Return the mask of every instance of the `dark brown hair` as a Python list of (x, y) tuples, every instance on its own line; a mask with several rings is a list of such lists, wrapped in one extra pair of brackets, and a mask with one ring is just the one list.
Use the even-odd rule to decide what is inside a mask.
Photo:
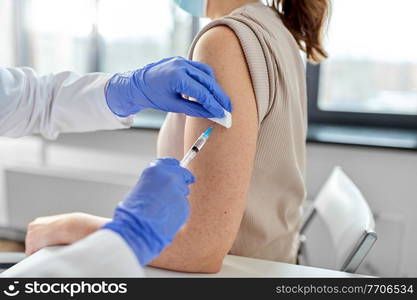
[(324, 48), (323, 43), (323, 37), (330, 13), (330, 0), (270, 0), (270, 6), (276, 10), (287, 28), (292, 34), (301, 50), (305, 52), (309, 61), (315, 63), (319, 62), (327, 57), (327, 53)]

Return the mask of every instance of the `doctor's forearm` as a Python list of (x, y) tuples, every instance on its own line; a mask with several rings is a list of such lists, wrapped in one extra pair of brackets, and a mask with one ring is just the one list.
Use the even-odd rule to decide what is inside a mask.
[(111, 231), (107, 230), (101, 230), (73, 244), (65, 247), (49, 248), (44, 249), (27, 258), (1, 274), (0, 277), (143, 277), (144, 273), (134, 254), (127, 243), (118, 235)]
[(50, 139), (54, 139), (62, 132), (79, 132), (125, 128), (131, 125), (133, 118), (119, 118), (110, 111), (105, 100), (104, 89), (110, 75), (101, 73), (89, 74), (83, 76), (70, 72), (65, 72), (43, 76), (38, 75), (35, 71), (29, 68), (0, 68), (0, 120), (2, 125), (0, 129), (0, 135), (11, 137), (21, 137), (27, 135), (39, 133)]
[(50, 111), (47, 113), (51, 116), (49, 122), (44, 127), (40, 127), (40, 132), (48, 137), (55, 138), (59, 133), (72, 132), (82, 132), (104, 130), (120, 129), (129, 127), (133, 121), (133, 116), (125, 118), (120, 118), (113, 114), (106, 103), (105, 94), (105, 87), (110, 77), (110, 74), (98, 73), (93, 73), (84, 75), (80, 75), (69, 72), (65, 72), (54, 75), (51, 81), (53, 99), (49, 100), (55, 105), (50, 105)]

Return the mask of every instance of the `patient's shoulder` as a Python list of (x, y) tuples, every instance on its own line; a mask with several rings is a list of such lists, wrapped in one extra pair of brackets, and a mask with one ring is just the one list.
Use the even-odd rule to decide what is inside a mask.
[(217, 63), (228, 64), (234, 63), (238, 60), (242, 61), (242, 58), (244, 58), (242, 49), (238, 38), (233, 30), (227, 26), (223, 25), (219, 25), (207, 30), (199, 39), (194, 49), (193, 58), (197, 60), (206, 60), (213, 61)]
[(246, 99), (248, 104), (252, 106), (251, 102), (255, 102), (255, 97), (248, 65), (239, 40), (234, 31), (227, 26), (219, 25), (210, 29), (203, 34), (198, 41), (194, 49), (193, 56), (193, 60), (199, 61), (207, 64), (212, 67), (218, 82), (230, 97), (235, 108), (238, 102), (241, 103)]

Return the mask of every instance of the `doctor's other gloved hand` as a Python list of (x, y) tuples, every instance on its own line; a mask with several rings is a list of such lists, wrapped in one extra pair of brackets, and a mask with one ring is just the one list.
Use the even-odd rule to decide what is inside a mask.
[[(193, 117), (210, 118), (220, 118), (224, 117), (224, 110), (231, 112), (232, 108), (230, 99), (225, 93), (216, 81), (214, 73), (210, 67), (202, 63), (190, 61), (180, 57), (172, 57), (148, 65), (143, 68), (131, 72), (115, 74), (108, 82), (105, 93), (107, 103), (111, 111), (116, 115), (120, 117), (126, 117), (130, 115), (135, 114), (144, 109), (150, 108), (167, 112), (182, 113)], [(196, 101), (184, 100), (183, 95), (196, 99)]]
[(191, 172), (186, 169), (181, 167), (178, 160), (170, 158), (156, 160), (143, 172), (138, 182), (128, 195), (124, 201), (119, 204), (115, 211), (114, 216), (112, 221), (104, 225), (102, 229), (109, 229), (119, 234), (127, 243), (131, 248), (142, 265), (145, 265), (158, 256), (173, 240), (177, 233), (185, 223), (189, 215), (189, 205), (187, 197), (189, 194), (189, 185), (195, 182), (194, 177)]

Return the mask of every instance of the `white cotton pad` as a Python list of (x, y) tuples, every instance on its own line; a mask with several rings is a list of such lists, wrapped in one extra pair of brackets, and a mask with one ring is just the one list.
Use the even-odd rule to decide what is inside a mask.
[(225, 116), (222, 118), (209, 118), (209, 120), (210, 120), (221, 125), (226, 128), (231, 128), (232, 124), (232, 117), (231, 113), (225, 110), (224, 109)]

